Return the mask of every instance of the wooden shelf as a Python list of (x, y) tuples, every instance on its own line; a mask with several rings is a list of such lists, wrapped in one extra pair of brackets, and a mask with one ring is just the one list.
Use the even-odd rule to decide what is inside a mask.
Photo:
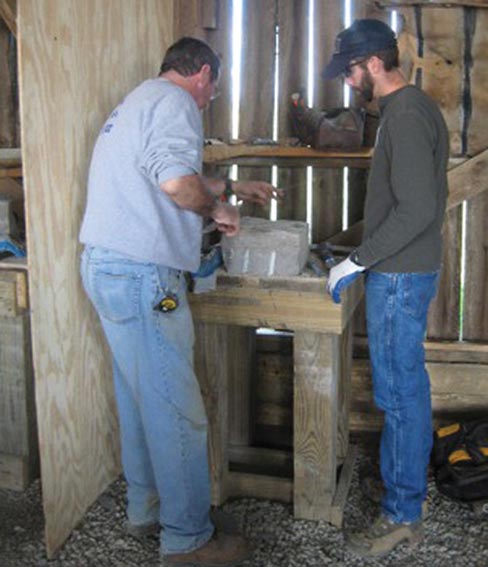
[(211, 164), (228, 165), (236, 163), (240, 165), (254, 166), (277, 165), (289, 167), (302, 167), (306, 165), (314, 165), (320, 167), (342, 167), (347, 166), (357, 168), (368, 168), (374, 148), (363, 148), (359, 150), (346, 152), (340, 151), (320, 151), (307, 147), (274, 145), (224, 144), (206, 145), (204, 151), (204, 164)]

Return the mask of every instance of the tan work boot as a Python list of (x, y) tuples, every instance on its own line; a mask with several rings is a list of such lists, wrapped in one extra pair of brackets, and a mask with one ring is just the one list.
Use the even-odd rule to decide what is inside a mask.
[(194, 567), (233, 567), (250, 558), (252, 554), (250, 547), (246, 541), (242, 536), (220, 532), (216, 530), (213, 536), (206, 544), (199, 548), (188, 553), (168, 554), (163, 555), (164, 563), (165, 566)]
[(348, 549), (363, 557), (380, 557), (386, 555), (402, 543), (407, 543), (411, 546), (415, 546), (423, 540), (423, 529), (421, 520), (409, 524), (401, 523), (394, 523), (384, 516), (382, 514), (372, 526), (363, 532), (349, 535), (346, 540)]
[[(364, 478), (361, 482), (361, 490), (366, 497), (371, 501), (377, 504), (381, 504), (382, 496), (383, 498), (384, 488), (381, 479), (371, 476), (369, 476)], [(422, 519), (426, 519), (428, 515), (428, 504), (426, 499), (422, 503)]]

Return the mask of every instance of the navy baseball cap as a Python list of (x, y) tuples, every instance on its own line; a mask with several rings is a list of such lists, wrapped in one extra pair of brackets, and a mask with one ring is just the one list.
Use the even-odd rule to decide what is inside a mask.
[(337, 35), (335, 45), (335, 50), (331, 60), (322, 73), (323, 79), (332, 79), (340, 75), (351, 61), (357, 57), (364, 56), (383, 50), (397, 47), (397, 43), (395, 34), (391, 28), (380, 20), (370, 19), (355, 20), (350, 27), (344, 30)]

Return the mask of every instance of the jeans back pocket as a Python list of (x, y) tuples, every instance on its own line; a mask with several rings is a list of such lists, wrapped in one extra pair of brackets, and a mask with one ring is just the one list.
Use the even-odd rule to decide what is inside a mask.
[(103, 270), (99, 268), (95, 268), (93, 272), (92, 287), (92, 300), (100, 316), (110, 321), (117, 323), (122, 323), (136, 318), (140, 315), (141, 307), (141, 292), (142, 278), (139, 274), (121, 271), (115, 271), (111, 272)]

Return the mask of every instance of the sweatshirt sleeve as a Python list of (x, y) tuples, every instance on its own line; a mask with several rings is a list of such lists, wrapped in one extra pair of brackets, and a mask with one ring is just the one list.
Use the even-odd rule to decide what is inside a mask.
[(369, 267), (397, 253), (423, 232), (436, 217), (437, 207), (437, 190), (434, 165), (435, 137), (435, 130), (426, 122), (427, 118), (417, 111), (411, 110), (402, 112), (391, 118), (384, 124), (386, 149), (390, 167), (390, 185), (393, 198), (393, 205), (387, 215), (374, 232), (365, 239), (358, 249), (358, 259), (364, 265)]
[(203, 138), (201, 115), (194, 101), (185, 93), (176, 90), (164, 97), (155, 105), (148, 110), (144, 118), (143, 135), (143, 142), (139, 165), (142, 172), (158, 187), (165, 181), (187, 175), (200, 174), (202, 166)]

